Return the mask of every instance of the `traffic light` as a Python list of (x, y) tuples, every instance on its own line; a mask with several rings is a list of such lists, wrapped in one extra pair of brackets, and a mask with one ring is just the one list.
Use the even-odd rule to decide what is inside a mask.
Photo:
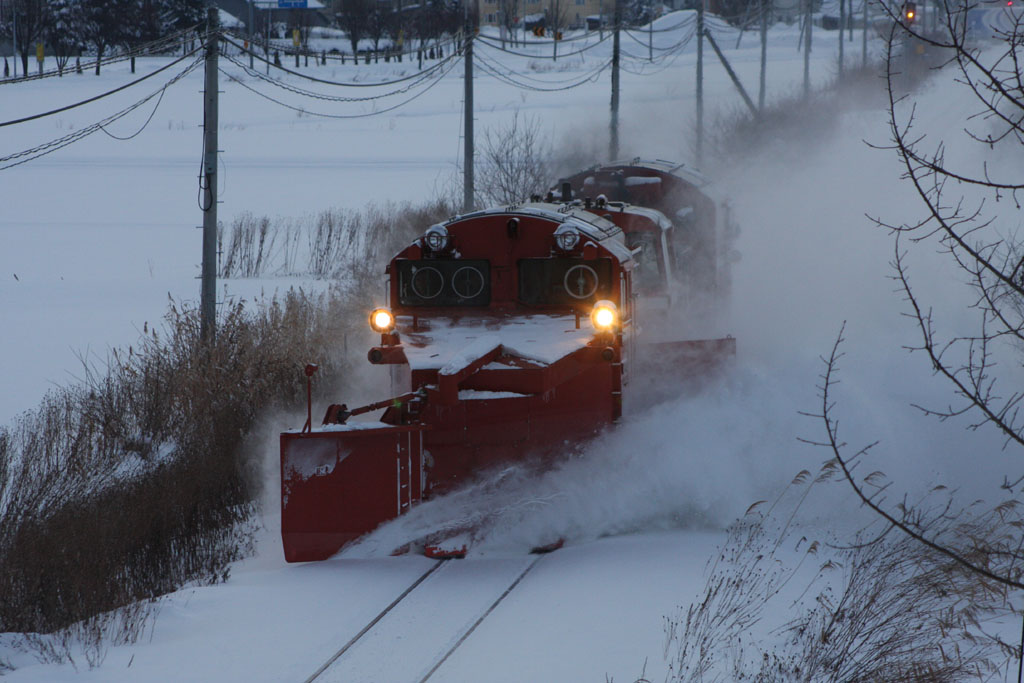
[(916, 20), (917, 16), (917, 7), (915, 2), (906, 2), (903, 6), (902, 16), (905, 23), (910, 24)]
[(536, 25), (533, 29), (533, 34), (537, 37), (544, 37), (545, 31), (543, 25)]

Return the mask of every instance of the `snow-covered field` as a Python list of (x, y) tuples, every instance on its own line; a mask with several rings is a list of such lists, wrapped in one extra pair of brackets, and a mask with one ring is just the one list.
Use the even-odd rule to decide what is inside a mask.
[[(900, 186), (896, 156), (864, 145), (888, 141), (879, 82), (827, 125), (810, 115), (807, 136), (760, 145), (743, 163), (713, 167), (718, 195), (729, 197), (742, 231), (726, 330), (738, 338), (737, 366), (702, 394), (682, 396), (635, 415), (565, 468), (507, 491), (508, 501), (546, 501), (518, 508), (492, 536), (492, 546), (438, 572), (415, 612), (396, 614), (379, 639), (353, 651), (331, 681), (416, 681), (438, 652), (528, 559), (507, 549), (526, 537), (566, 537), (569, 546), (545, 558), (430, 680), (634, 680), (645, 667), (649, 680), (664, 679), (663, 618), (698, 597), (722, 529), (756, 500), (772, 496), (801, 469), (816, 470), (826, 455), (796, 440), (821, 436), (821, 425), (797, 411), (816, 411), (818, 371), (844, 320), (848, 326), (839, 399), (845, 438), (858, 445), (881, 438), (876, 464), (902, 489), (922, 491), (939, 482), (984, 491), (1000, 481), (1008, 463), (960, 457), (964, 453), (1000, 453), (1001, 440), (992, 433), (966, 434), (963, 422), (935, 423), (907, 406), (946, 394), (924, 363), (901, 348), (916, 341), (888, 275), (893, 243), (864, 214), (899, 222), (916, 216), (915, 198)], [(48, 386), (74, 380), (81, 358), (133, 343), (142, 327), (161, 318), (168, 298), (197, 299), (201, 214), (196, 202), (201, 151), (202, 69), (167, 90), (149, 124), (131, 141), (115, 141), (102, 132), (43, 158), (0, 172), (0, 319), (2, 327), (0, 422), (34, 406)], [(135, 645), (113, 648), (99, 670), (37, 664), (29, 653), (0, 652), (18, 666), (10, 680), (303, 680), (430, 565), (422, 557), (380, 558), (358, 551), (310, 566), (285, 566), (270, 513), (255, 557), (236, 566), (227, 584), (182, 590), (165, 600), (151, 631)], [(334, 207), (362, 208), (367, 202), (420, 201), (451, 187), (461, 150), (461, 65), (423, 96), (394, 112), (343, 121), (281, 108), (227, 79), (220, 81), (221, 221), (244, 212), (291, 217)], [(629, 58), (622, 80), (622, 157), (689, 159), (692, 155), (695, 57), (692, 44), (677, 57), (656, 65)], [(477, 132), (510, 120), (516, 111), (539, 118), (555, 147), (600, 159), (607, 153), (609, 72), (581, 88), (553, 93), (514, 88), (476, 71)], [(91, 74), (0, 87), (0, 120), (14, 119), (88, 97), (131, 80), (124, 64)], [(0, 128), (0, 149), (5, 156), (89, 125), (160, 87), (160, 77), (106, 100), (26, 124)], [(516, 58), (482, 47), (482, 57), (528, 75), (533, 85), (575, 80), (608, 59), (610, 40), (583, 56), (549, 61)], [(768, 101), (800, 91), (803, 69), (796, 28), (777, 27), (769, 34)], [(919, 92), (925, 123), (937, 131), (958, 129), (973, 109), (940, 78)], [(924, 254), (918, 265), (919, 284), (961, 324), (966, 294), (941, 261)], [(756, 99), (759, 51), (756, 36), (720, 31), (718, 39), (743, 83)], [(743, 104), (710, 49), (704, 51), (708, 121)], [(821, 527), (849, 522), (857, 509), (843, 488), (835, 484), (809, 508)], [(835, 74), (836, 35), (817, 31), (811, 63), (813, 85), (825, 85)], [(409, 62), (401, 64), (303, 68), (325, 79), (412, 74)], [(271, 278), (222, 282), (220, 298), (252, 297), (309, 281)], [(314, 111), (336, 114), (371, 113), (373, 105), (301, 100), (282, 91), (274, 96)], [(399, 535), (445, 511), (443, 499), (380, 531)], [(141, 130), (156, 100), (107, 128), (122, 138)], [(679, 42), (683, 29), (653, 34), (656, 48)], [(269, 89), (227, 62), (225, 71), (262, 90)], [(623, 48), (640, 58), (647, 46), (626, 35)], [(858, 65), (860, 35), (845, 52)], [(168, 60), (140, 60), (143, 74)], [(679, 15), (668, 15), (656, 27), (679, 24)]]
[[(0, 400), (0, 420), (6, 421), (35, 404), (49, 384), (66, 382), (78, 367), (76, 355), (132, 343), (144, 321), (161, 317), (168, 291), (176, 298), (196, 297), (202, 216), (197, 201), (202, 142), (202, 68), (167, 90), (148, 126), (134, 139), (121, 143), (100, 131), (68, 148), (3, 172), (2, 252), (3, 296), (0, 312), (7, 328), (16, 331), (2, 369), (7, 388)], [(282, 108), (222, 77), (220, 107), (220, 220), (227, 223), (238, 213), (291, 217), (331, 207), (361, 208), (369, 202), (422, 200), (451, 186), (462, 187), (455, 165), (461, 159), (462, 93), (461, 65), (456, 67), (429, 92), (405, 107), (383, 115), (345, 120), (323, 118)], [(630, 68), (656, 71), (651, 75), (622, 74), (622, 154), (689, 159), (694, 89), (693, 43), (680, 58), (652, 67), (628, 60)], [(519, 90), (483, 75), (478, 67), (475, 97), (478, 132), (510, 119), (515, 111), (540, 117), (558, 148), (574, 147), (597, 158), (607, 155), (609, 78), (606, 70), (597, 81), (569, 91), (549, 93)], [(0, 115), (6, 121), (76, 102), (132, 80), (125, 63), (105, 68), (100, 78), (85, 74), (4, 87)], [(0, 129), (4, 156), (62, 136), (109, 115), (158, 89), (177, 68), (100, 102), (32, 122)], [(555, 62), (507, 57), (509, 65), (538, 81), (566, 82), (600, 66), (609, 56), (610, 40), (581, 57), (564, 57)], [(795, 32), (780, 29), (767, 84), (772, 95), (788, 94), (799, 87), (803, 69)], [(323, 79), (385, 78), (416, 73), (414, 64), (310, 67), (305, 71)], [(246, 83), (298, 107), (335, 116), (371, 113), (375, 104), (343, 104), (298, 98), (246, 77)], [(705, 89), (710, 111), (741, 106), (741, 99), (709, 52)], [(755, 36), (746, 35), (743, 49), (728, 51), (749, 90), (756, 92), (758, 57)], [(154, 100), (106, 129), (122, 138), (138, 131), (153, 111)], [(814, 54), (814, 82), (824, 84), (832, 74), (831, 51), (822, 44)], [(253, 283), (229, 282), (227, 293), (250, 295)], [(331, 95), (363, 96), (363, 90), (313, 88)], [(683, 30), (654, 35), (667, 46), (677, 43)], [(646, 56), (645, 47), (624, 36), (624, 49)], [(167, 62), (155, 59), (139, 61), (140, 74)], [(481, 56), (493, 62), (504, 58), (494, 49), (480, 48)], [(230, 75), (242, 75), (237, 66), (224, 64)], [(732, 46), (736, 37), (727, 35), (721, 41)], [(666, 16), (666, 27), (680, 21)]]

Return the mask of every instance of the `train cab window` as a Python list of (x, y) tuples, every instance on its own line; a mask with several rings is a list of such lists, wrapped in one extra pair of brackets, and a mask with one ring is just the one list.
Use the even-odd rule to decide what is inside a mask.
[(640, 246), (640, 252), (635, 255), (637, 266), (633, 273), (633, 277), (636, 288), (641, 292), (648, 292), (657, 290), (664, 284), (664, 267), (659, 252), (658, 235), (652, 232), (634, 232), (626, 235), (627, 247), (633, 250)]
[(518, 282), (519, 298), (522, 303), (529, 305), (572, 305), (610, 298), (613, 291), (612, 282), (612, 267), (610, 259), (589, 260), (569, 258), (535, 258), (520, 260), (518, 264)]
[(398, 260), (399, 302), (405, 306), (435, 306), (440, 307), (463, 306), (485, 306), (490, 303), (491, 287), (489, 262), (485, 260), (435, 260), (426, 261), (412, 260)]

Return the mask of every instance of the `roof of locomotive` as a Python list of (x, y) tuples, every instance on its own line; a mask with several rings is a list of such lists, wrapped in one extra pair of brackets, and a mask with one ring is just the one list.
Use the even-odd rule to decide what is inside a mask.
[(522, 204), (481, 210), (452, 217), (443, 223), (446, 228), (458, 223), (477, 217), (503, 215), (533, 217), (548, 220), (559, 225), (570, 224), (579, 232), (605, 248), (627, 269), (631, 268), (634, 264), (632, 252), (625, 244), (625, 238), (622, 230), (612, 222), (585, 210), (582, 206), (564, 205), (540, 202)]
[(682, 163), (678, 163), (660, 159), (648, 160), (637, 157), (629, 160), (618, 160), (603, 164), (597, 164), (587, 170), (594, 171), (619, 167), (636, 167), (647, 168), (671, 175), (699, 188), (710, 184), (710, 179), (697, 170)]
[[(662, 212), (655, 209), (641, 206), (625, 202), (613, 202), (606, 203), (606, 210), (610, 213), (619, 212), (632, 214), (644, 217), (663, 231), (673, 229), (673, 224)], [(588, 211), (598, 211), (603, 208), (592, 205)], [(574, 200), (573, 206), (581, 206), (580, 200)]]

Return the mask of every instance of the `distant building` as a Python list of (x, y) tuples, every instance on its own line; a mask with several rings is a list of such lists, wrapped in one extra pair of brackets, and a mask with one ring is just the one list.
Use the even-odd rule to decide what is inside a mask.
[[(562, 18), (561, 25), (566, 28), (585, 28), (600, 21), (600, 17), (605, 16), (605, 25), (610, 25), (615, 5), (615, 0), (516, 0), (512, 24), (521, 26), (525, 19), (527, 24), (537, 23), (538, 19), (552, 16), (556, 11)], [(484, 25), (500, 25), (506, 0), (477, 0), (480, 23)], [(596, 18), (588, 22), (588, 17)]]

